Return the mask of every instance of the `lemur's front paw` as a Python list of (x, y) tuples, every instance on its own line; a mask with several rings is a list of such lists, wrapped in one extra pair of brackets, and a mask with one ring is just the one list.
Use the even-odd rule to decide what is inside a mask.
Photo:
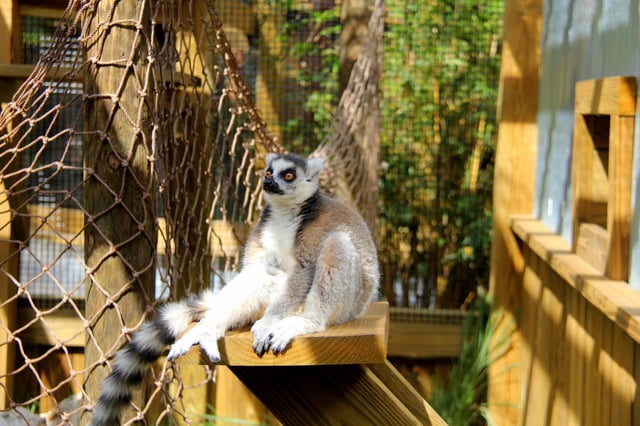
[(294, 339), (297, 336), (315, 331), (317, 331), (317, 326), (310, 321), (304, 318), (296, 316), (292, 316), (283, 319), (276, 323), (272, 329), (271, 336), (271, 343), (270, 348), (274, 354), (279, 354), (285, 351)]
[(212, 336), (208, 336), (201, 339), (199, 344), (201, 348), (207, 355), (211, 363), (218, 363), (221, 359), (219, 350), (217, 342), (217, 339)]
[(181, 337), (173, 344), (171, 346), (167, 358), (170, 360), (175, 360), (180, 356), (184, 355), (189, 351), (191, 347), (199, 342), (202, 336), (202, 333), (197, 326), (190, 330)]
[(272, 334), (271, 334), (269, 325), (265, 319), (258, 320), (253, 326), (251, 330), (253, 334), (254, 338), (253, 351), (260, 357), (269, 350), (271, 344), (271, 340)]

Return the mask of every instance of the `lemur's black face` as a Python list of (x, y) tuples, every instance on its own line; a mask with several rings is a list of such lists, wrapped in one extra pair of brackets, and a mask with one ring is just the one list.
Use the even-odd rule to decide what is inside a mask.
[(306, 166), (306, 159), (289, 154), (275, 157), (269, 163), (265, 172), (263, 182), (263, 188), (267, 193), (282, 195), (295, 191), (298, 179), (303, 177)]
[(286, 168), (278, 171), (273, 169), (271, 166), (265, 171), (265, 175), (263, 181), (263, 189), (269, 193), (282, 195), (286, 192), (282, 189), (296, 180), (298, 174), (297, 170), (293, 167)]
[(285, 208), (294, 208), (299, 206), (312, 195), (317, 192), (319, 187), (318, 176), (323, 164), (323, 159), (317, 158), (308, 160), (303, 157), (292, 154), (285, 154), (281, 155), (273, 154), (267, 154), (267, 166), (263, 180), (263, 189), (267, 202)]

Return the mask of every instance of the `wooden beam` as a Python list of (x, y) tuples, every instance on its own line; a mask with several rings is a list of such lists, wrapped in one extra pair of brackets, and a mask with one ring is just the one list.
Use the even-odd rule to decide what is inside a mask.
[[(525, 263), (517, 241), (510, 229), (510, 216), (515, 213), (532, 213), (534, 200), (539, 77), (540, 73), (540, 53), (542, 22), (542, 0), (507, 0), (505, 4), (503, 42), (500, 76), (500, 96), (498, 108), (498, 134), (494, 172), (493, 233), (489, 286), (498, 304), (505, 308), (503, 326), (508, 327), (515, 322), (515, 314), (521, 310), (522, 294), (522, 279)], [(521, 342), (520, 330), (516, 330), (511, 339), (510, 350), (489, 368), (488, 402), (490, 415), (496, 424), (517, 424), (521, 408), (521, 372), (519, 368), (524, 350), (529, 350)], [(502, 335), (499, 329), (495, 335)]]
[(282, 424), (365, 424), (392, 425), (442, 425), (446, 424), (394, 369), (389, 362), (379, 364), (361, 365), (290, 366), (270, 367), (230, 367), (237, 377), (261, 400)]
[(388, 356), (408, 357), (418, 359), (441, 358), (455, 358), (459, 356), (462, 345), (463, 335), (461, 324), (448, 324), (424, 322), (414, 322), (391, 320), (390, 325), (388, 349)]
[(582, 81), (577, 83), (575, 89), (575, 113), (580, 114), (615, 115), (624, 116), (634, 116), (636, 113), (636, 81), (635, 77), (614, 77)]

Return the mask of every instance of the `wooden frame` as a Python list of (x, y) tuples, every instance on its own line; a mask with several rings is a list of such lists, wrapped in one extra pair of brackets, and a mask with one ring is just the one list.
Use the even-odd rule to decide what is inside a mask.
[(573, 217), (574, 251), (594, 265), (601, 273), (614, 280), (628, 280), (630, 243), (629, 238), (631, 222), (631, 194), (633, 147), (636, 104), (636, 81), (634, 77), (612, 77), (598, 80), (581, 81), (576, 84), (572, 174), (573, 172)]

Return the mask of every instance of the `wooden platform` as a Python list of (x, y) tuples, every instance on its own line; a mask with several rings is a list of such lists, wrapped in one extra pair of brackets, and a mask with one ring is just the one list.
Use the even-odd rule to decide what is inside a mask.
[[(386, 360), (388, 339), (389, 307), (387, 302), (375, 302), (364, 316), (353, 321), (334, 326), (323, 332), (297, 337), (284, 354), (276, 355), (270, 352), (258, 357), (252, 350), (253, 336), (249, 328), (227, 332), (225, 336), (219, 343), (222, 364), (230, 366), (282, 366), (360, 364), (380, 363)], [(194, 346), (189, 353), (177, 360), (181, 364), (199, 364), (208, 363), (208, 358), (200, 350), (198, 346)]]
[[(281, 355), (265, 354), (261, 359), (252, 350), (253, 338), (249, 329), (227, 333), (219, 342), (223, 364), (228, 365), (231, 370), (265, 405), (277, 419), (285, 425), (364, 424), (389, 425), (446, 425), (442, 419), (386, 359), (388, 337), (389, 307), (386, 302), (375, 302), (362, 318), (330, 328), (324, 332), (297, 337), (289, 348)], [(181, 364), (208, 364), (207, 358), (196, 348), (179, 360)]]

